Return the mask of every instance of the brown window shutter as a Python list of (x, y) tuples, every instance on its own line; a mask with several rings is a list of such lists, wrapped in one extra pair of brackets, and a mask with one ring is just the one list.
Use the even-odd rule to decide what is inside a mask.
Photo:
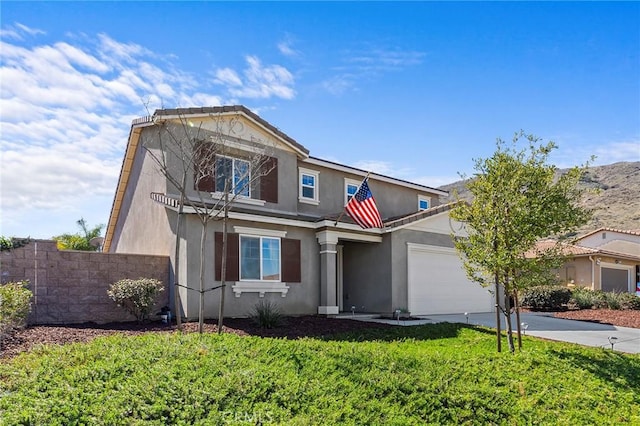
[[(232, 233), (227, 233), (227, 258), (226, 281), (239, 281), (239, 238), (238, 234)], [(223, 232), (215, 232), (215, 281), (221, 281), (222, 260)]]
[(301, 249), (300, 240), (281, 238), (281, 251), (282, 257), (281, 261), (282, 269), (282, 282), (301, 282)]
[(215, 157), (212, 143), (203, 142), (195, 146), (195, 151), (194, 189), (205, 192), (215, 192)]
[(262, 170), (265, 174), (260, 177), (260, 196), (262, 200), (273, 203), (278, 203), (278, 162), (276, 157), (269, 157), (262, 166)]

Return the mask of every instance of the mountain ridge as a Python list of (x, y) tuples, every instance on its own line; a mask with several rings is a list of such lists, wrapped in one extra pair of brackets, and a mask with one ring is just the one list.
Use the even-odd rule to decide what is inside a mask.
[[(577, 233), (585, 233), (601, 228), (610, 228), (622, 230), (640, 230), (640, 161), (635, 162), (619, 162), (607, 165), (589, 167), (580, 180), (579, 186), (593, 190), (585, 193), (580, 203), (593, 211), (593, 216), (590, 222), (579, 229)], [(449, 196), (441, 198), (443, 202), (454, 202), (456, 191), (462, 199), (470, 200), (471, 195), (466, 186), (469, 179), (456, 181), (438, 188), (449, 191)], [(569, 169), (560, 169), (558, 173), (564, 173)]]

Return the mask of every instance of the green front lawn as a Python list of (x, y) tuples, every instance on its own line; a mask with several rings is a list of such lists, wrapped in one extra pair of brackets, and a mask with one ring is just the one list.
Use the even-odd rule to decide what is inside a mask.
[(275, 424), (322, 425), (343, 423), (356, 425), (467, 424), (640, 424), (640, 356), (525, 338), (525, 352), (496, 354), (493, 332), (453, 323), (365, 331), (324, 341), (316, 339), (290, 340), (226, 335), (152, 334), (136, 337), (113, 336), (82, 344), (43, 348), (0, 364), (0, 424), (158, 424)]

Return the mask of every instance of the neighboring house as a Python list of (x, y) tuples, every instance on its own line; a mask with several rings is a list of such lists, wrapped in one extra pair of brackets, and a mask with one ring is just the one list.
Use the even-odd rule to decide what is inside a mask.
[[(284, 314), (335, 314), (354, 311), (391, 315), (398, 309), (416, 314), (488, 312), (493, 309), (491, 294), (479, 285), (468, 281), (450, 236), (458, 227), (449, 220), (450, 205), (441, 205), (438, 198), (448, 194), (444, 191), (390, 177), (372, 173), (368, 181), (385, 225), (383, 229), (362, 229), (344, 214), (338, 221), (346, 203), (366, 175), (366, 171), (310, 156), (306, 148), (243, 106), (156, 110), (153, 117), (135, 120), (132, 125), (105, 238), (104, 251), (169, 255), (174, 268), (175, 229), (179, 192), (159, 173), (147, 150), (158, 148), (158, 120), (189, 124), (213, 135), (221, 120), (235, 120), (234, 133), (224, 138), (233, 148), (234, 155), (216, 157), (217, 169), (242, 169), (251, 153), (263, 149), (269, 156), (269, 171), (237, 196), (229, 213), (226, 275), (225, 316), (246, 316), (262, 297), (276, 301)], [(181, 255), (178, 282), (192, 288), (198, 288), (199, 276), (201, 225), (192, 209), (187, 207), (180, 233)], [(222, 266), (222, 221), (216, 220), (209, 223), (205, 258), (211, 260), (205, 266), (207, 289), (219, 285)], [(216, 177), (196, 184), (192, 175), (187, 196), (192, 200), (203, 194), (213, 203), (221, 197)], [(198, 316), (199, 292), (180, 287), (183, 317), (192, 319)], [(220, 290), (206, 292), (205, 306), (206, 318), (216, 318)]]
[[(619, 292), (636, 292), (640, 296), (640, 231), (628, 231), (606, 228), (602, 228), (578, 238), (573, 244), (565, 244), (562, 252), (570, 258), (558, 271), (558, 277), (564, 284), (585, 287), (596, 290)], [(549, 244), (542, 241), (541, 245)]]

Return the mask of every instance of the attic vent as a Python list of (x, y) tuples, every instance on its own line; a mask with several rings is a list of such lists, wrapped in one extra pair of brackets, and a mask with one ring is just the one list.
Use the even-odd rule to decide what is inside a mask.
[(602, 235), (602, 239), (606, 239), (606, 232), (603, 232)]

